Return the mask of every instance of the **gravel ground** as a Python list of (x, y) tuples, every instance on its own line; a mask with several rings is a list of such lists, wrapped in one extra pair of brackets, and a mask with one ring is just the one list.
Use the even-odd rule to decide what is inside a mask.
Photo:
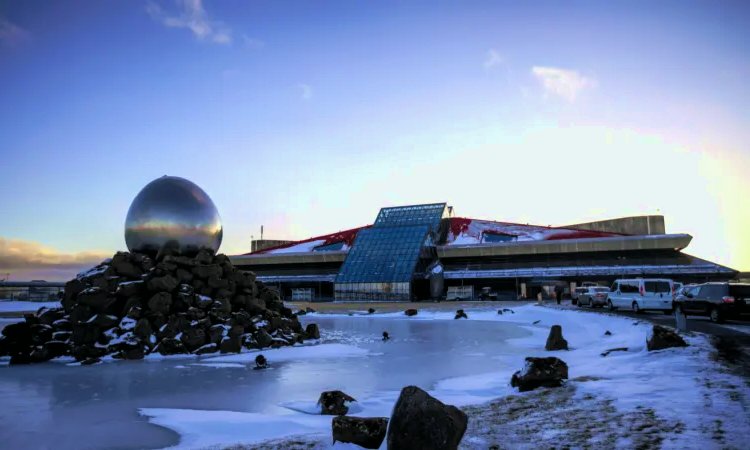
[[(541, 448), (552, 449), (659, 449), (665, 441), (678, 440), (686, 426), (680, 422), (670, 423), (662, 419), (651, 409), (641, 408), (626, 413), (618, 411), (612, 404), (613, 400), (594, 396), (577, 394), (576, 385), (591, 380), (586, 378), (572, 380), (562, 388), (539, 389), (529, 393), (508, 396), (488, 403), (463, 408), (469, 418), (468, 428), (459, 449), (466, 450), (535, 449)], [(256, 445), (224, 447), (221, 450), (324, 450), (330, 448), (331, 436), (316, 435), (264, 442)]]

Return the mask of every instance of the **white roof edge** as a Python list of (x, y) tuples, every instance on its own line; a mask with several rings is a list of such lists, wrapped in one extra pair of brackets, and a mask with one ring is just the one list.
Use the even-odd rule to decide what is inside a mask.
[(548, 245), (556, 245), (566, 243), (572, 243), (603, 242), (618, 241), (655, 240), (681, 238), (687, 238), (692, 240), (692, 236), (685, 233), (677, 234), (649, 235), (625, 236), (599, 237), (595, 238), (585, 238), (563, 239), (541, 240), (516, 241), (492, 243), (470, 244), (448, 244), (436, 246), (439, 249), (464, 248), (510, 247), (515, 246)]
[(303, 251), (301, 252), (295, 252), (273, 253), (252, 254), (248, 255), (229, 255), (230, 258), (235, 259), (258, 259), (270, 257), (277, 257), (300, 256), (308, 256), (312, 254), (316, 255), (320, 254), (331, 255), (344, 255), (348, 253), (348, 251), (322, 251), (318, 252), (310, 251)]

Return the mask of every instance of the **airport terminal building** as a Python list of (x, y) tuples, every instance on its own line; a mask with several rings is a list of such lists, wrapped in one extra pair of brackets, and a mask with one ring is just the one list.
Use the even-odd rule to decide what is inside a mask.
[(272, 246), (253, 244), (262, 250), (230, 257), (234, 264), (244, 270), (254, 271), (266, 284), (277, 286), (286, 299), (385, 301), (426, 300), (434, 297), (435, 282), (431, 293), (430, 280), (440, 273), (443, 297), (449, 289), (461, 286), (461, 292), (473, 292), (475, 298), (482, 290), (495, 292), (499, 299), (534, 298), (540, 290), (548, 290), (553, 286), (564, 286), (566, 291), (587, 280), (607, 284), (618, 278), (661, 277), (684, 282), (699, 282), (736, 279), (738, 271), (683, 253), (693, 239), (691, 235), (666, 233), (663, 216), (639, 216), (560, 227), (548, 227), (454, 217), (453, 208), (444, 203), (382, 208), (372, 225), (308, 239)]

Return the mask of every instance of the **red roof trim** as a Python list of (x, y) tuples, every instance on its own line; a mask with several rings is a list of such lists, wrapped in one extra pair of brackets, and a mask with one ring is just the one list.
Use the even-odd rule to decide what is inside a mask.
[[(449, 232), (454, 236), (459, 236), (463, 232), (467, 230), (472, 222), (483, 222), (502, 226), (523, 227), (539, 230), (548, 230), (552, 233), (543, 240), (557, 240), (622, 236), (629, 236), (626, 234), (601, 232), (570, 227), (555, 227), (486, 220), (456, 217), (458, 218), (450, 218)], [(340, 242), (344, 242), (350, 248), (359, 231), (366, 228), (371, 228), (372, 224), (326, 235), (314, 237), (277, 246), (250, 253), (244, 255), (253, 255), (264, 254), (273, 251), (293, 247), (297, 245), (320, 240), (324, 242), (314, 247), (316, 248)], [(481, 231), (483, 233), (518, 237), (518, 235), (489, 228)], [(556, 236), (553, 231), (567, 231), (568, 233)]]

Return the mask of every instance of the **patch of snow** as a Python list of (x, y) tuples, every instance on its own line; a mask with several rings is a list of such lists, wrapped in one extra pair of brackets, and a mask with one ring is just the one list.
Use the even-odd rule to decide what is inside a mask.
[(118, 284), (118, 286), (122, 286), (134, 284), (141, 284), (145, 281), (143, 280), (135, 280), (137, 281), (132, 281), (122, 282)]
[(202, 295), (198, 295), (199, 300), (203, 302), (213, 301), (214, 300), (210, 297)]
[(111, 328), (113, 329), (106, 330), (103, 334), (111, 339), (110, 340), (110, 341), (115, 338), (117, 338), (117, 335), (116, 328)]
[(163, 332), (166, 329), (167, 325), (168, 324), (165, 324), (161, 326), (159, 330), (159, 332)]
[(114, 337), (109, 343), (109, 345), (114, 345), (124, 343), (133, 344), (137, 344), (138, 338), (131, 332), (127, 332), (122, 335), (118, 337)]
[(126, 317), (124, 317), (121, 321), (119, 325), (121, 329), (126, 331), (134, 329), (136, 325), (136, 321), (133, 319)]
[(268, 327), (269, 323), (265, 320), (262, 320), (258, 322), (254, 325), (258, 328), (263, 328)]
[(179, 340), (180, 340), (183, 334), (182, 332), (181, 332), (177, 334), (174, 339)]
[(101, 274), (105, 272), (108, 266), (104, 265), (105, 266), (99, 266), (95, 267), (83, 272), (78, 273), (77, 278), (79, 280), (84, 278), (91, 277)]
[(58, 301), (54, 302), (44, 302), (22, 301), (10, 301), (0, 300), (0, 313), (17, 312), (35, 312), (42, 307), (49, 308), (60, 308), (62, 304)]
[(102, 291), (102, 289), (96, 286), (92, 287), (90, 287), (81, 291), (81, 294), (89, 294), (96, 293)]
[(200, 366), (218, 368), (241, 368), (246, 369), (247, 367), (246, 365), (237, 363), (229, 363), (216, 362), (212, 363), (198, 363), (188, 364), (191, 366)]

